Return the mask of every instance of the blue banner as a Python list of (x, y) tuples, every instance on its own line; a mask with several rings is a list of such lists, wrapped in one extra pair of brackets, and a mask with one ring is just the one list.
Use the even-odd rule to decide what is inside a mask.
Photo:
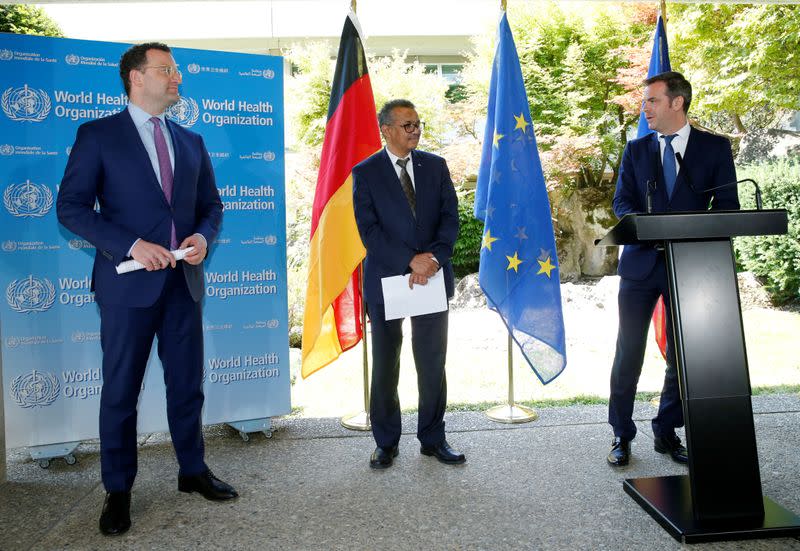
[(517, 53), (505, 12), (499, 24), (495, 57), (492, 69), (485, 131), (475, 199), (474, 215), (485, 223), (480, 259), (479, 280), (490, 307), (499, 313), (526, 360), (542, 383), (547, 384), (557, 377), (566, 366), (565, 335), (561, 303), (559, 269), (549, 201), (536, 142), (532, 120)]
[[(126, 109), (127, 101), (118, 72), (118, 60), (129, 45), (17, 35), (0, 34), (0, 190), (4, 196), (0, 217), (0, 288), (5, 292), (0, 314), (7, 447), (30, 446), (97, 438), (99, 398), (102, 383), (99, 315), (90, 286), (94, 247), (58, 225), (54, 202), (78, 125)], [(176, 48), (172, 52), (184, 75), (180, 100), (167, 114), (172, 120), (203, 135), (215, 171), (219, 192), (225, 207), (223, 227), (206, 260), (206, 295), (203, 306), (205, 349), (204, 423), (232, 422), (287, 414), (290, 410), (290, 381), (288, 349), (284, 167), (283, 62), (281, 57), (239, 54)], [(162, 367), (153, 351), (139, 404), (139, 432), (167, 430)]]

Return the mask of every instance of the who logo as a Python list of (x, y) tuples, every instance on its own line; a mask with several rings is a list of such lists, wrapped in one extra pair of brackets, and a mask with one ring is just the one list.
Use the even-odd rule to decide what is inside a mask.
[(69, 54), (65, 56), (65, 62), (70, 65), (78, 65), (80, 62), (80, 57), (74, 54)]
[(196, 101), (191, 98), (182, 96), (174, 105), (167, 110), (166, 115), (172, 121), (186, 128), (192, 127), (197, 122), (199, 115), (199, 107)]
[(0, 49), (0, 61), (8, 61), (13, 59), (14, 55), (12, 51), (8, 49)]
[(4, 145), (0, 145), (0, 155), (5, 156), (9, 156), (14, 154), (15, 152), (15, 147), (9, 144), (2, 144)]
[(6, 290), (6, 300), (11, 309), (19, 313), (44, 312), (50, 308), (54, 304), (56, 292), (52, 282), (46, 278), (37, 278), (30, 274), (27, 278), (14, 280), (9, 283)]
[(60, 383), (54, 374), (42, 372), (34, 369), (30, 373), (20, 375), (12, 380), (10, 392), (11, 396), (18, 405), (23, 408), (45, 407), (50, 405), (58, 398), (60, 391)]
[(21, 122), (40, 122), (44, 120), (50, 112), (52, 105), (49, 95), (42, 89), (33, 89), (26, 84), (22, 87), (17, 88), (11, 87), (5, 90), (0, 101), (3, 111), (10, 120)]
[(27, 218), (42, 217), (50, 211), (53, 205), (53, 192), (45, 185), (35, 183), (28, 180), (22, 183), (9, 185), (5, 190), (3, 194), (4, 205), (10, 214), (17, 217)]
[(188, 72), (192, 74), (196, 74), (200, 72), (201, 70), (201, 66), (195, 63), (190, 63), (187, 67)]

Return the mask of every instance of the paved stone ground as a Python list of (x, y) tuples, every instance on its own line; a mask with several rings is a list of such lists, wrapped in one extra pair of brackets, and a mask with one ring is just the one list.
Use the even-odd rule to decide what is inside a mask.
[[(0, 550), (110, 549), (241, 549), (424, 550), (430, 549), (663, 550), (682, 548), (622, 490), (622, 479), (685, 473), (685, 468), (654, 452), (648, 419), (655, 413), (650, 403), (637, 403), (635, 415), (640, 431), (634, 445), (631, 465), (618, 471), (604, 463), (610, 440), (604, 405), (540, 409), (540, 420), (520, 426), (491, 423), (482, 413), (447, 414), (449, 441), (468, 455), (467, 464), (452, 468), (420, 455), (414, 435), (416, 417), (406, 414), (400, 455), (392, 469), (375, 473), (366, 464), (373, 445), (370, 434), (342, 430), (336, 418), (289, 418), (277, 420), (272, 440), (256, 434), (247, 444), (225, 425), (206, 428), (208, 462), (219, 476), (235, 485), (242, 496), (234, 503), (216, 504), (176, 491), (176, 463), (166, 434), (155, 434), (141, 437), (139, 471), (132, 504), (133, 528), (118, 539), (101, 537), (96, 526), (102, 501), (97, 441), (80, 445), (77, 464), (71, 467), (58, 460), (49, 470), (40, 469), (21, 449), (10, 452), (8, 483), (0, 486)], [(800, 395), (755, 396), (754, 409), (764, 494), (796, 513), (800, 513), (800, 458), (797, 435), (800, 430)], [(800, 538), (697, 544), (693, 550), (769, 550), (800, 549)]]

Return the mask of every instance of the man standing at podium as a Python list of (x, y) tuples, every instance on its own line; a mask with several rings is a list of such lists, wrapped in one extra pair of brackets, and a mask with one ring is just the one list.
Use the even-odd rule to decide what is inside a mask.
[[(643, 111), (652, 134), (628, 142), (624, 152), (613, 202), (614, 213), (620, 218), (629, 213), (655, 213), (718, 210), (735, 210), (739, 208), (735, 170), (730, 142), (725, 138), (689, 126), (687, 115), (692, 96), (691, 84), (678, 72), (664, 72), (645, 80)], [(664, 249), (650, 244), (625, 245), (619, 263), (619, 330), (610, 384), (609, 421), (614, 431), (614, 439), (607, 460), (613, 467), (629, 464), (630, 444), (638, 430), (632, 418), (635, 393), (642, 367), (651, 316), (659, 297), (664, 297), (667, 338), (667, 364), (658, 413), (652, 421), (655, 451), (668, 454), (677, 462), (686, 463), (689, 455), (674, 430), (684, 424), (675, 357)]]

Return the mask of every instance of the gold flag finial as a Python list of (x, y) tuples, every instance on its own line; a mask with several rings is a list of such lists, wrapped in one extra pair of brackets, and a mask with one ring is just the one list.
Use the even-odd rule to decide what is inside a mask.
[(501, 0), (501, 9), (502, 11), (506, 11), (507, 5), (507, 0)]
[(660, 10), (665, 34), (667, 30), (667, 17), (666, 4), (666, 0), (660, 0)]
[(350, 4), (351, 6), (351, 8), (354, 13), (356, 12), (357, 4), (357, 0), (351, 0)]

